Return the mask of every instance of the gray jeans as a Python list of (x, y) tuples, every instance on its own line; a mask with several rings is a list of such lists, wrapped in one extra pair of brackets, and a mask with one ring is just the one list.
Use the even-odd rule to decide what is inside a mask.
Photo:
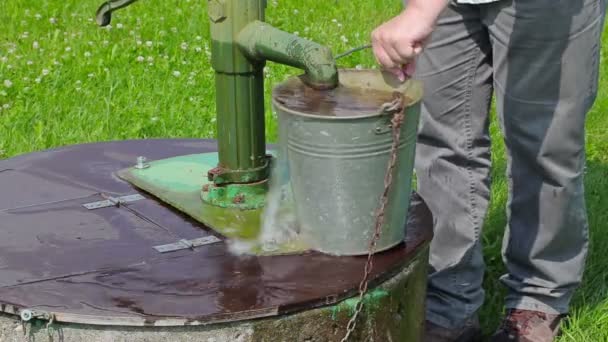
[(451, 5), (443, 14), (424, 54), (419, 58), (416, 77), (424, 82), (425, 93), (416, 164), (419, 192), (428, 203), (435, 217), (435, 235), (431, 248), (427, 319), (446, 328), (458, 326), (479, 309), (485, 299), (482, 284), (484, 265), (480, 236), (490, 197), (490, 169), (491, 165), (489, 115), (492, 94), (496, 94), (496, 106), (507, 149), (507, 175), (509, 194), (507, 206), (508, 222), (503, 242), (503, 259), (508, 272), (501, 279), (508, 290), (505, 307), (535, 310), (550, 313), (567, 313), (573, 293), (581, 281), (588, 245), (588, 228), (584, 198), (583, 178), (585, 159), (585, 116), (596, 98), (600, 43), (606, 0), (503, 0), (485, 5)]

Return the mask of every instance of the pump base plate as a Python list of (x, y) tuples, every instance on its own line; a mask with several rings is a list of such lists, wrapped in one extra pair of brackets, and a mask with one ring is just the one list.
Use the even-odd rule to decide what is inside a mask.
[(297, 239), (293, 239), (270, 252), (264, 252), (260, 247), (255, 245), (261, 226), (262, 207), (254, 209), (242, 209), (230, 207), (221, 207), (206, 203), (201, 198), (202, 188), (213, 185), (206, 179), (207, 171), (217, 166), (218, 156), (216, 152), (180, 156), (148, 162), (150, 166), (142, 170), (132, 167), (118, 171), (118, 176), (181, 211), (227, 238), (237, 240), (242, 243), (251, 243), (250, 252), (259, 255), (270, 255), (300, 253), (309, 249), (305, 243)]

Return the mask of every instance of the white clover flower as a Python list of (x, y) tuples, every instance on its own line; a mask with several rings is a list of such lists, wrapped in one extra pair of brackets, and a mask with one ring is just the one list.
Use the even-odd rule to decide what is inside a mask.
[(124, 27), (125, 26), (121, 23), (117, 23), (116, 25), (117, 29), (123, 29)]
[(348, 43), (349, 40), (348, 40), (346, 36), (343, 35), (339, 38), (341, 39), (343, 43)]
[(141, 46), (143, 44), (141, 40), (137, 40), (136, 43), (136, 45)]
[(1, 57), (0, 58), (0, 62), (4, 63), (8, 62), (8, 57), (4, 56), (3, 56)]
[(88, 58), (92, 56), (91, 52), (87, 51), (84, 53), (84, 57)]
[(153, 42), (151, 41), (146, 41), (145, 45), (148, 47), (152, 47), (153, 46)]
[(202, 40), (202, 37), (201, 36), (197, 36), (196, 35), (195, 40), (200, 41)]
[(29, 80), (29, 77), (26, 76), (25, 78), (24, 76), (22, 80), (25, 82), (29, 82), (30, 78)]
[(55, 24), (57, 23), (57, 19), (53, 17), (51, 17), (50, 19), (49, 17), (49, 21), (51, 24)]
[(35, 83), (41, 83), (42, 79), (39, 77), (38, 76), (35, 80)]
[(164, 36), (168, 33), (166, 31), (162, 30), (157, 33), (161, 36)]
[(88, 78), (94, 78), (95, 76), (95, 74), (93, 73), (89, 73), (88, 76)]
[(293, 12), (294, 15), (296, 15), (300, 12), (299, 11), (298, 9), (294, 9)]
[(144, 60), (145, 60), (143, 56), (139, 56), (136, 58), (137, 62), (144, 62)]
[(11, 88), (13, 85), (12, 81), (11, 81), (7, 79), (3, 81), (5, 82), (3, 83), (6, 88)]
[(333, 23), (338, 23), (337, 18), (336, 20), (335, 18), (331, 20)]
[(69, 52), (73, 49), (71, 47), (67, 46), (65, 49), (66, 52)]
[(40, 20), (42, 17), (42, 15), (38, 13), (37, 13), (33, 16), (38, 20)]
[(195, 52), (199, 53), (202, 52), (202, 48), (199, 46), (197, 46), (194, 48)]
[(170, 32), (177, 33), (177, 28), (176, 27), (172, 27), (170, 30), (172, 31)]
[(86, 43), (90, 46), (93, 46), (94, 44), (94, 42), (93, 41), (89, 41)]
[(187, 50), (188, 48), (188, 44), (186, 42), (182, 42), (180, 46), (182, 50)]
[(11, 105), (8, 103), (4, 103), (6, 104), (3, 104), (2, 108), (5, 110), (7, 110), (11, 108)]
[(154, 59), (152, 56), (148, 56), (147, 59), (148, 62), (151, 63), (155, 60)]
[(30, 60), (29, 60), (25, 63), (29, 66), (30, 66), (34, 64), (34, 62)]
[(36, 41), (35, 40), (32, 44), (32, 48), (35, 49), (39, 49), (39, 43)]
[(42, 75), (45, 76), (49, 75), (50, 71), (47, 69), (43, 69), (42, 71)]
[(173, 71), (172, 74), (174, 77), (179, 77), (181, 76), (181, 72), (177, 71)]
[(6, 91), (2, 90), (0, 92), (0, 96), (6, 97), (7, 95), (8, 97), (8, 93)]

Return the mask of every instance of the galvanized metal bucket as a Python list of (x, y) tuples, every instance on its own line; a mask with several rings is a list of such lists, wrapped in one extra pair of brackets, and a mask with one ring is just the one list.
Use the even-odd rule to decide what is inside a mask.
[[(388, 165), (392, 141), (390, 122), (391, 117), (380, 108), (365, 115), (349, 116), (331, 116), (297, 112), (286, 107), (273, 96), (273, 106), (281, 121), (287, 123), (283, 129), (286, 157), (296, 213), (300, 228), (300, 235), (317, 251), (335, 255), (358, 255), (367, 254), (374, 228), (375, 216), (384, 187), (384, 175)], [(422, 93), (422, 86), (414, 79), (401, 84), (392, 75), (376, 70), (349, 70), (340, 70), (340, 81), (342, 85), (378, 91), (399, 92), (407, 99), (408, 105), (405, 109), (405, 120), (402, 126), (398, 157), (384, 225), (380, 239), (377, 244), (377, 251), (386, 250), (402, 242), (405, 237), (405, 227), (411, 191), (416, 138)], [(300, 82), (295, 78), (285, 82)]]

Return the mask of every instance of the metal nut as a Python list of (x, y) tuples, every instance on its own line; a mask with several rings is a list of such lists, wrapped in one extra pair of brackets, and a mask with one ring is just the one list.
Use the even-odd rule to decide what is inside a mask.
[(149, 167), (150, 166), (147, 162), (147, 160), (144, 156), (141, 156), (137, 157), (135, 168), (138, 169), (145, 169)]
[(225, 7), (225, 5), (223, 0), (209, 0), (208, 3), (208, 15), (210, 20), (215, 23), (219, 22), (226, 18)]
[(20, 316), (22, 320), (26, 322), (30, 321), (33, 317), (34, 315), (32, 311), (27, 309), (20, 311)]

